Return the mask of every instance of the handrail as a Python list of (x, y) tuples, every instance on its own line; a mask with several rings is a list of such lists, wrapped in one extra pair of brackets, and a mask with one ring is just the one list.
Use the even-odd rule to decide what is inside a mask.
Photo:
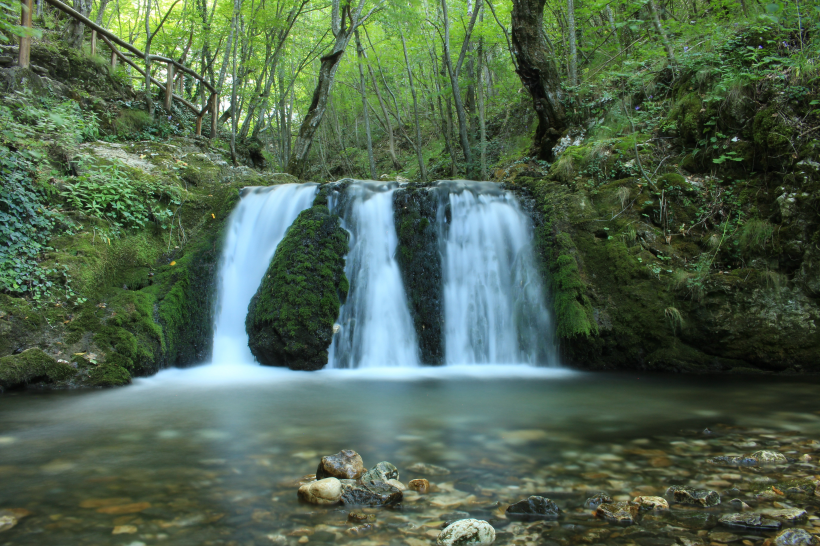
[[(116, 58), (120, 58), (145, 77), (147, 70), (142, 69), (116, 48), (114, 44), (118, 45), (149, 63), (155, 61), (166, 63), (168, 74), (168, 83), (164, 85), (151, 76), (150, 82), (158, 86), (165, 94), (165, 109), (170, 110), (171, 102), (175, 99), (197, 114), (196, 135), (201, 136), (202, 117), (211, 110), (211, 139), (216, 136), (218, 112), (218, 95), (214, 87), (200, 75), (193, 70), (172, 59), (162, 56), (143, 53), (133, 45), (121, 39), (114, 34), (103, 28), (59, 0), (44, 0), (49, 4), (78, 20), (92, 29), (92, 48), (95, 33), (99, 35), (112, 51), (112, 69), (116, 64)], [(211, 93), (205, 106), (201, 109), (179, 95), (173, 93), (174, 75), (174, 69), (184, 72), (200, 82)], [(29, 66), (30, 46), (30, 36), (21, 37), (19, 65), (25, 67)], [(32, 0), (23, 0), (23, 15), (22, 19), (24, 26), (31, 27), (31, 18)]]

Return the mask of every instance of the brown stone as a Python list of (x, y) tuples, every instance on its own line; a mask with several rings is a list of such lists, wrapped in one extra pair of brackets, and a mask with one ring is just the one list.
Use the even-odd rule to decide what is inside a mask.
[(320, 480), (325, 478), (332, 477), (340, 479), (359, 479), (365, 471), (361, 456), (356, 452), (352, 450), (343, 450), (338, 453), (333, 455), (323, 457), (317, 469), (316, 478)]
[(135, 513), (145, 510), (151, 507), (151, 504), (147, 502), (142, 502), (140, 503), (134, 503), (116, 506), (110, 506), (99, 508), (98, 507), (97, 512), (106, 514), (117, 515)]
[(428, 479), (414, 479), (409, 481), (408, 484), (409, 488), (422, 494), (426, 494), (429, 490), (430, 486)]

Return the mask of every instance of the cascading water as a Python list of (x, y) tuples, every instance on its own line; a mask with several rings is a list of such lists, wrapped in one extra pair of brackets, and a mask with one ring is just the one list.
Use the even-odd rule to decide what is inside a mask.
[(250, 301), (258, 288), (278, 245), (288, 228), (302, 211), (312, 205), (316, 192), (317, 184), (286, 184), (270, 187), (244, 188), (242, 198), (228, 220), (228, 231), (219, 265), (217, 281), (217, 302), (214, 326), (213, 363), (218, 364), (253, 363), (254, 359), (248, 347), (248, 337), (245, 330), (245, 321)]
[(445, 193), (449, 208), (449, 223), (445, 217), (445, 206), (439, 206), (439, 227), (443, 244), (445, 360), (447, 364), (491, 364), (524, 363), (544, 365), (554, 364), (551, 319), (545, 304), (545, 292), (532, 249), (532, 226), (512, 194), (501, 190), (497, 184), (486, 182), (443, 182), (438, 185)]
[(344, 226), (351, 234), (350, 246), (345, 271), (351, 285), (346, 304), (341, 307), (339, 322), (340, 328), (334, 337), (329, 352), (329, 368), (400, 367), (419, 366), (417, 340), (408, 308), (400, 271), (395, 256), (397, 241), (393, 211), (393, 191), (397, 185), (372, 182), (354, 182), (346, 190), (346, 195), (335, 198), (334, 211), (342, 217)]

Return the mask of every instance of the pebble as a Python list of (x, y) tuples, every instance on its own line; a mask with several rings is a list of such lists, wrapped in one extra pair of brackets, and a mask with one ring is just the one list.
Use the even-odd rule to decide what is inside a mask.
[(507, 517), (511, 519), (556, 519), (560, 517), (562, 510), (551, 500), (541, 496), (530, 496), (529, 498), (517, 502), (509, 506), (506, 511)]
[(720, 504), (720, 495), (716, 492), (712, 490), (705, 490), (688, 488), (680, 486), (670, 486), (666, 492), (666, 497), (672, 499), (675, 503), (688, 505), (692, 505), (704, 507), (712, 507)]
[(412, 490), (422, 494), (426, 494), (429, 490), (430, 486), (429, 481), (426, 479), (420, 478), (422, 479), (414, 479), (409, 481), (408, 484), (409, 488)]
[(764, 450), (751, 453), (750, 458), (755, 459), (760, 465), (780, 465), (788, 463), (788, 459), (782, 454), (776, 451)]
[(772, 518), (789, 522), (793, 522), (804, 518), (808, 515), (805, 510), (792, 508), (787, 508), (783, 509), (771, 509), (761, 510), (761, 514), (765, 515)]
[(430, 476), (441, 476), (448, 475), (452, 472), (445, 467), (419, 462), (411, 465), (406, 469), (410, 472)]
[(596, 508), (594, 515), (614, 523), (625, 524), (631, 524), (635, 523), (635, 519), (639, 511), (638, 505), (630, 502), (614, 502), (610, 503), (603, 503)]
[(778, 521), (764, 517), (759, 514), (745, 512), (747, 513), (738, 513), (726, 514), (720, 517), (719, 522), (723, 525), (735, 529), (762, 530), (776, 530), (780, 528), (782, 524)]
[(113, 527), (112, 535), (125, 534), (133, 534), (137, 532), (137, 527), (133, 525), (121, 525)]
[(336, 454), (322, 457), (321, 461), (317, 469), (316, 478), (320, 479), (331, 477), (341, 479), (357, 479), (361, 477), (365, 471), (361, 456), (356, 452), (352, 450), (343, 450)]
[(604, 503), (610, 503), (614, 501), (607, 493), (599, 492), (594, 495), (586, 500), (584, 504), (584, 507), (592, 509), (596, 508), (600, 505)]
[(492, 544), (495, 540), (495, 529), (486, 521), (474, 519), (464, 519), (455, 522), (449, 525), (438, 535), (436, 543), (440, 546), (465, 546), (472, 545), (479, 546)]
[(669, 509), (669, 504), (664, 498), (655, 496), (638, 496), (633, 499), (633, 502), (638, 504), (641, 511), (658, 510), (665, 510)]
[(398, 480), (399, 476), (399, 472), (395, 466), (388, 462), (384, 461), (378, 463), (372, 468), (361, 475), (361, 481), (375, 481), (388, 482), (391, 480)]
[(392, 485), (379, 481), (365, 482), (348, 480), (344, 480), (341, 484), (341, 503), (348, 505), (379, 506), (385, 506), (397, 504), (402, 500), (402, 491)]
[(773, 543), (777, 546), (813, 546), (817, 544), (817, 539), (803, 529), (787, 529), (778, 534)]
[(14, 514), (7, 510), (0, 510), (0, 532), (2, 532), (12, 528), (18, 523), (18, 518)]
[(299, 499), (312, 504), (323, 505), (329, 505), (336, 504), (340, 501), (342, 493), (342, 485), (339, 479), (335, 478), (325, 478), (308, 484), (302, 485), (298, 490), (298, 495)]

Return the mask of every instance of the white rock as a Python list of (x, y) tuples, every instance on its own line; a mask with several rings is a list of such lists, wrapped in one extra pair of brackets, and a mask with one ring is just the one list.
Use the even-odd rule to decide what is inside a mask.
[(495, 529), (487, 522), (482, 520), (470, 519), (465, 519), (456, 521), (445, 528), (438, 536), (437, 543), (440, 546), (446, 546), (487, 545), (492, 544), (495, 540)]
[(400, 481), (396, 479), (392, 479), (385, 482), (397, 488), (402, 491), (403, 491), (407, 490), (407, 486), (403, 483)]
[(305, 484), (300, 487), (298, 491), (298, 495), (301, 500), (314, 504), (321, 505), (330, 505), (340, 502), (341, 494), (341, 482), (336, 478), (331, 477)]
[(774, 544), (777, 546), (812, 546), (817, 544), (816, 539), (806, 531), (802, 529), (788, 529), (781, 532), (775, 539)]

